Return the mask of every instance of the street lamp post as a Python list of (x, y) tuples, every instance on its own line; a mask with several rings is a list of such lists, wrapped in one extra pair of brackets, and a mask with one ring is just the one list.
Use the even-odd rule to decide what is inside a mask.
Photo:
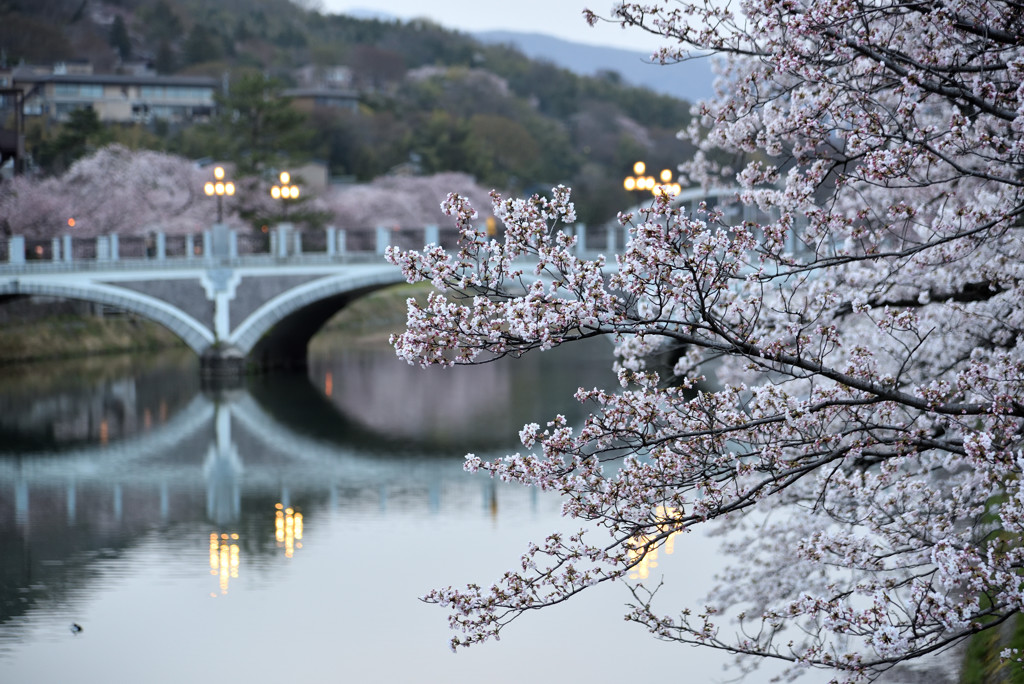
[(282, 201), (283, 207), (283, 215), (285, 220), (287, 219), (288, 201), (299, 198), (300, 192), (299, 187), (291, 183), (291, 179), (290, 175), (287, 171), (283, 171), (279, 175), (280, 184), (272, 186), (270, 190), (270, 194), (273, 199)]
[(233, 182), (229, 181), (225, 181), (225, 173), (223, 167), (218, 166), (214, 168), (215, 181), (207, 181), (204, 186), (204, 191), (207, 196), (216, 196), (217, 200), (217, 224), (223, 223), (223, 211), (222, 204), (224, 195), (232, 196), (235, 192), (235, 186)]

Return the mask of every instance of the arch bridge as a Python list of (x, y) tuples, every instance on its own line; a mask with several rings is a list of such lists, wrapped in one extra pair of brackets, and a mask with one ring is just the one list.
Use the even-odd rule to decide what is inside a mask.
[[(61, 237), (50, 240), (29, 240), (18, 235), (0, 242), (0, 298), (36, 296), (81, 300), (125, 310), (163, 325), (199, 355), (204, 376), (238, 376), (247, 369), (304, 366), (309, 339), (337, 312), (352, 301), (374, 291), (404, 282), (400, 269), (382, 258), (388, 244), (412, 249), (430, 243), (452, 246), (458, 238), (455, 230), (440, 232), (435, 225), (416, 230), (378, 229), (353, 235), (331, 228), (316, 236), (294, 232), (285, 224), (266, 236), (243, 236), (220, 224), (197, 236), (125, 236), (109, 235), (92, 238)], [(583, 226), (576, 227), (578, 236), (586, 235)]]
[[(238, 376), (248, 367), (264, 368), (304, 366), (309, 341), (328, 319), (350, 302), (373, 291), (404, 282), (399, 268), (386, 263), (382, 255), (390, 244), (409, 250), (431, 243), (453, 248), (458, 238), (457, 230), (428, 225), (419, 229), (378, 228), (351, 232), (330, 227), (320, 232), (297, 232), (291, 224), (281, 224), (265, 235), (237, 232), (220, 223), (198, 235), (168, 236), (156, 231), (144, 236), (104, 235), (92, 238), (60, 237), (41, 241), (15, 236), (0, 241), (0, 298), (39, 296), (83, 300), (131, 312), (165, 326), (200, 356), (204, 376)], [(575, 234), (579, 256), (613, 255), (627, 243), (626, 229), (614, 222), (589, 228), (581, 224), (564, 229)], [(693, 213), (700, 202), (735, 206), (736, 188), (686, 190), (673, 200)]]

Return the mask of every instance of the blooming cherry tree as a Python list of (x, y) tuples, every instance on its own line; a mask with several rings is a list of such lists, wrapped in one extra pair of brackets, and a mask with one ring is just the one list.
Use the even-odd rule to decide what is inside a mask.
[(325, 198), (326, 205), (339, 225), (355, 229), (372, 229), (377, 226), (413, 228), (418, 229), (427, 224), (436, 224), (447, 220), (439, 208), (437, 198), (453, 190), (463, 196), (484, 203), (488, 201), (488, 190), (478, 185), (473, 177), (467, 174), (452, 172), (423, 176), (384, 176), (365, 184), (342, 185), (331, 189)]
[[(453, 194), (443, 205), (461, 230), (458, 251), (389, 252), (411, 281), (428, 280), (438, 289), (423, 306), (409, 303), (408, 329), (392, 339), (399, 356), (420, 364), (476, 363), (604, 335), (614, 336), (621, 387), (578, 391), (593, 413), (578, 427), (557, 416), (546, 426), (527, 425), (520, 434), (527, 451), (488, 463), (467, 456), (468, 469), (562, 494), (564, 515), (580, 520), (579, 534), (555, 534), (527, 549), (519, 564), (490, 586), (437, 589), (425, 600), (449, 606), (454, 648), (485, 641), (525, 612), (557, 604), (602, 581), (625, 580), (633, 598), (627, 617), (665, 639), (791, 662), (794, 675), (813, 667), (834, 670), (836, 680), (868, 680), (900, 662), (946, 649), (981, 630), (994, 629), (1023, 610), (1024, 449), (1024, 8), (1012, 1), (970, 0), (951, 2), (745, 0), (737, 13), (717, 2), (620, 3), (608, 20), (661, 35), (668, 45), (654, 57), (666, 63), (711, 52), (721, 57), (718, 97), (698, 104), (688, 135), (702, 151), (682, 167), (695, 183), (738, 186), (738, 199), (768, 219), (731, 223), (713, 206), (690, 212), (661, 197), (650, 208), (621, 216), (631, 239), (614, 261), (580, 259), (561, 226), (576, 220), (568, 189), (556, 188), (550, 198), (493, 198), (493, 211), (506, 227), (503, 241), (486, 240), (467, 201)], [(655, 587), (628, 581), (628, 573), (670, 536), (716, 521), (731, 528), (727, 538), (738, 560), (705, 606), (661, 608)], [(672, 372), (660, 375), (647, 366), (652, 352), (675, 349)], [(727, 169), (722, 150), (743, 162)]]
[(211, 178), (209, 170), (198, 169), (193, 162), (177, 156), (146, 150), (131, 150), (119, 145), (110, 145), (76, 161), (63, 176), (43, 179), (18, 176), (5, 185), (0, 195), (0, 223), (6, 232), (37, 238), (53, 237), (68, 231), (67, 219), (75, 218), (74, 234), (89, 237), (102, 234), (140, 235), (155, 230), (164, 230), (170, 233), (196, 232), (209, 226), (214, 215), (211, 202), (202, 192), (203, 182)]

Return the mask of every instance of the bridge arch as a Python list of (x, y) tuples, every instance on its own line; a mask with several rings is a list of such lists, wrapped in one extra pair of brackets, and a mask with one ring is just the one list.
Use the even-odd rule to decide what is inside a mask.
[(391, 267), (367, 272), (341, 274), (320, 279), (286, 291), (265, 302), (232, 331), (227, 341), (252, 363), (262, 368), (300, 366), (305, 364), (309, 340), (332, 316), (351, 302), (371, 292), (405, 282), (399, 268)]
[(165, 327), (178, 337), (197, 354), (201, 354), (213, 344), (215, 340), (213, 332), (193, 317), (177, 308), (151, 296), (125, 289), (95, 282), (83, 282), (69, 283), (57, 282), (43, 283), (35, 281), (27, 282), (14, 279), (4, 282), (0, 280), (0, 296), (44, 296), (80, 300), (107, 305), (137, 314)]

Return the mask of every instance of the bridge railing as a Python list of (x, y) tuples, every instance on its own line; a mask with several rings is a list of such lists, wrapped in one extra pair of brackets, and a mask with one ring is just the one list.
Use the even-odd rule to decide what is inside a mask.
[(55, 246), (59, 249), (59, 242), (56, 246), (54, 240), (27, 240), (25, 245), (26, 249), (26, 258), (37, 260), (52, 260)]
[(267, 233), (259, 232), (243, 232), (237, 233), (237, 240), (238, 254), (241, 256), (257, 254), (270, 254), (270, 243), (271, 239), (269, 229)]
[(329, 250), (327, 246), (328, 240), (328, 234), (325, 232), (317, 231), (315, 232), (307, 232), (299, 233), (300, 241), (299, 248), (303, 254), (310, 253), (325, 253)]
[(147, 243), (148, 241), (146, 236), (141, 236), (133, 235), (131, 236), (120, 236), (119, 241), (119, 257), (131, 259), (143, 259), (155, 254), (155, 248)]
[(374, 231), (346, 231), (343, 233), (345, 245), (345, 251), (360, 253), (376, 253), (377, 236)]
[[(436, 243), (450, 249), (458, 243), (457, 229), (432, 226), (409, 228), (380, 226), (374, 229), (339, 229), (333, 226), (317, 231), (297, 231), (288, 223), (263, 231), (234, 231), (220, 224), (202, 233), (175, 235), (153, 232), (142, 235), (103, 235), (92, 237), (80, 237), (68, 234), (52, 238), (31, 238), (16, 235), (0, 239), (0, 273), (21, 272), (27, 270), (60, 271), (103, 268), (164, 268), (178, 266), (196, 266), (198, 262), (221, 266), (247, 262), (278, 263), (381, 260), (387, 246), (392, 245), (405, 249), (418, 249), (428, 243)], [(565, 229), (578, 237), (578, 253), (590, 255), (600, 252), (610, 255), (625, 244), (621, 232), (610, 226), (587, 227), (580, 224)]]

